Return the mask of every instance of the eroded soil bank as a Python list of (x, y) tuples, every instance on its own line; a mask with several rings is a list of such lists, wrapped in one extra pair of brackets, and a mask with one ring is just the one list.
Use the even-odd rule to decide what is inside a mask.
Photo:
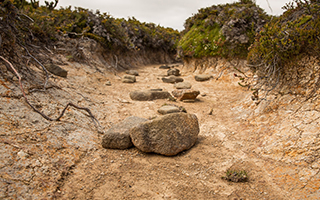
[[(106, 130), (116, 123), (132, 115), (147, 118), (152, 118), (158, 115), (157, 111), (164, 103), (173, 103), (186, 108), (187, 112), (196, 114), (200, 124), (200, 133), (198, 141), (194, 147), (174, 157), (165, 157), (160, 155), (143, 153), (135, 148), (124, 150), (115, 150), (103, 149), (100, 144), (102, 136), (85, 112), (71, 108), (60, 122), (48, 122), (29, 108), (20, 94), (18, 83), (12, 84), (1, 79), (0, 130), (0, 199), (233, 199), (320, 199), (320, 193), (320, 153), (319, 126), (320, 118), (320, 101), (300, 103), (294, 96), (286, 95), (277, 99), (276, 104), (268, 101), (263, 101), (257, 106), (251, 100), (251, 92), (239, 86), (233, 71), (225, 71), (221, 78), (216, 79), (224, 67), (208, 68), (205, 73), (212, 74), (214, 78), (206, 82), (195, 82), (194, 75), (199, 72), (194, 72), (181, 65), (175, 66), (182, 71), (182, 78), (191, 83), (193, 89), (199, 90), (201, 94), (195, 103), (172, 102), (168, 100), (159, 100), (144, 102), (133, 101), (128, 97), (131, 90), (161, 88), (171, 92), (174, 88), (172, 84), (162, 83), (161, 78), (166, 74), (166, 70), (159, 69), (159, 65), (152, 65), (133, 68), (140, 73), (135, 84), (123, 84), (120, 78), (125, 72), (114, 74), (103, 69), (76, 63), (69, 62), (64, 58), (60, 58), (69, 65), (61, 66), (70, 72), (67, 79), (55, 77), (45, 92), (39, 90), (31, 91), (26, 84), (29, 100), (50, 116), (58, 116), (65, 105), (70, 102), (89, 108)], [(245, 169), (248, 173), (249, 181), (245, 183), (234, 183), (221, 179), (229, 168)], [(111, 82), (111, 86), (106, 85), (107, 80)]]

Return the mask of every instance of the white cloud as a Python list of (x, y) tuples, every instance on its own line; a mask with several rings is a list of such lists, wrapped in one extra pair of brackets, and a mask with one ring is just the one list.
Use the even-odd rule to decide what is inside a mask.
[[(134, 16), (137, 19), (142, 22), (151, 22), (162, 26), (176, 28), (174, 29), (183, 30), (183, 24), (187, 18), (198, 12), (198, 9), (213, 5), (236, 2), (235, 0), (76, 0), (60, 0), (58, 6), (66, 7), (70, 5), (94, 10), (99, 10), (103, 13), (106, 12), (117, 18), (125, 18)], [(281, 7), (285, 5), (285, 3), (289, 1), (283, 0), (256, 0), (256, 3), (269, 14), (280, 15), (282, 11)], [(267, 1), (269, 3), (273, 12), (269, 9)], [(44, 0), (41, 1), (43, 5)]]

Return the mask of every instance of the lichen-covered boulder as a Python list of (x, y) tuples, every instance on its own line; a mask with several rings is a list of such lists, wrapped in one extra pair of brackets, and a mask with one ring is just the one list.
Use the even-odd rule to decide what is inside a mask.
[(140, 123), (138, 126), (136, 126), (129, 131), (133, 144), (139, 149), (144, 152), (152, 152), (168, 156), (178, 155), (177, 154), (183, 151), (191, 148), (196, 142), (198, 137), (199, 131), (199, 125), (197, 117), (193, 114), (181, 113), (173, 113), (171, 114), (164, 115), (155, 119)]

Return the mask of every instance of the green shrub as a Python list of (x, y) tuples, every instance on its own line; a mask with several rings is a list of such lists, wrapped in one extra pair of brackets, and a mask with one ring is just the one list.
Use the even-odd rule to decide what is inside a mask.
[(247, 59), (253, 71), (259, 76), (259, 80), (255, 86), (256, 90), (263, 90), (268, 92), (276, 88), (281, 89), (284, 84), (293, 88), (297, 86), (298, 82), (291, 82), (289, 81), (300, 77), (292, 77), (294, 76), (299, 76), (302, 66), (297, 63), (301, 58), (313, 56), (318, 57), (320, 53), (320, 1), (316, 0), (304, 0), (306, 1), (295, 0), (284, 7), (286, 10), (283, 15), (274, 19), (265, 25), (261, 31), (257, 33), (254, 44), (250, 47), (250, 51)]
[(200, 9), (197, 14), (187, 19), (185, 23), (185, 29), (182, 33), (182, 36), (179, 42), (179, 47), (182, 51), (181, 57), (190, 57), (199, 58), (216, 56), (226, 58), (233, 58), (235, 57), (246, 58), (248, 52), (248, 48), (253, 42), (256, 31), (263, 26), (265, 22), (269, 20), (269, 16), (260, 8), (250, 0), (242, 1), (231, 4), (218, 5)]

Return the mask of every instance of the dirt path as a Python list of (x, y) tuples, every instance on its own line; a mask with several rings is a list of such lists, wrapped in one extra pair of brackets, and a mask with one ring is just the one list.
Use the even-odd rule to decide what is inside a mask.
[[(70, 109), (63, 122), (52, 123), (46, 122), (30, 110), (21, 99), (6, 98), (7, 106), (1, 105), (2, 158), (4, 162), (1, 166), (1, 189), (0, 198), (9, 199), (16, 196), (28, 199), (44, 198), (69, 199), (231, 199), (317, 199), (319, 195), (319, 166), (314, 165), (320, 160), (316, 155), (313, 162), (306, 165), (300, 165), (273, 158), (277, 153), (267, 155), (261, 148), (267, 146), (280, 122), (277, 115), (259, 115), (253, 118), (256, 109), (250, 99), (250, 92), (239, 86), (232, 73), (223, 75), (219, 80), (213, 79), (207, 82), (195, 82), (193, 74), (180, 66), (176, 66), (182, 70), (182, 78), (202, 93), (196, 102), (192, 103), (175, 102), (180, 106), (184, 106), (189, 113), (196, 113), (200, 123), (200, 132), (198, 141), (193, 148), (173, 157), (166, 157), (154, 154), (145, 154), (134, 148), (126, 150), (113, 150), (103, 149), (100, 144), (102, 136), (97, 133), (95, 127), (82, 112)], [(76, 101), (80, 105), (90, 107), (105, 129), (131, 115), (147, 118), (157, 116), (157, 109), (165, 103), (173, 103), (166, 100), (158, 100), (150, 102), (136, 102), (129, 98), (129, 91), (141, 89), (161, 88), (170, 91), (174, 90), (173, 85), (161, 82), (161, 78), (167, 71), (159, 69), (159, 65), (136, 68), (140, 75), (135, 84), (124, 84), (117, 76), (98, 72), (90, 67), (74, 63), (72, 67), (67, 66), (69, 73), (67, 81), (59, 78), (54, 81), (61, 89), (53, 88), (50, 95), (39, 92), (30, 94), (37, 105), (44, 110), (50, 109), (53, 115), (57, 115), (56, 105), (61, 107), (70, 100)], [(229, 168), (242, 169), (248, 171), (249, 181), (245, 183), (234, 183), (221, 179)], [(111, 81), (112, 86), (105, 86), (106, 81)], [(209, 71), (216, 76), (219, 72)], [(10, 90), (17, 90), (13, 85)], [(212, 115), (208, 114), (212, 108)], [(49, 105), (41, 102), (49, 102)]]

